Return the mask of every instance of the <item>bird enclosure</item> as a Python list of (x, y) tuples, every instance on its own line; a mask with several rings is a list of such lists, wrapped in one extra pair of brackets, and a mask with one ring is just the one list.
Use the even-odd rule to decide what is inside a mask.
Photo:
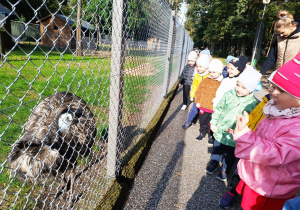
[[(111, 0), (47, 1), (5, 0), (0, 2), (0, 40), (0, 65), (0, 205), (1, 209), (95, 209), (102, 199), (110, 199), (105, 196), (113, 180), (118, 177), (134, 152), (147, 126), (178, 79), (187, 61), (187, 56), (194, 46), (192, 40), (165, 0), (131, 0), (115, 1)], [(11, 32), (12, 21), (22, 24), (23, 31)], [(40, 33), (31, 34), (31, 24), (39, 24)]]

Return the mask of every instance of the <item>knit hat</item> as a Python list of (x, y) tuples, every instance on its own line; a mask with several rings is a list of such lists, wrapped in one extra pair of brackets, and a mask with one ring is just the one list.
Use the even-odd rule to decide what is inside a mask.
[(225, 61), (227, 65), (234, 57), (235, 56), (228, 55), (226, 61)]
[(222, 61), (218, 59), (213, 59), (209, 64), (208, 68), (210, 72), (211, 71), (214, 71), (222, 73), (222, 71), (224, 67)]
[(195, 51), (191, 51), (188, 56), (188, 60), (196, 61), (198, 56), (196, 52)]
[(272, 72), (268, 78), (269, 81), (272, 82), (272, 80), (277, 70), (276, 70)]
[(197, 60), (196, 64), (203, 67), (207, 68), (209, 67), (210, 59), (209, 61), (209, 56), (207, 55), (201, 55)]
[(249, 68), (241, 73), (237, 79), (237, 81), (241, 82), (250, 93), (254, 91), (255, 90), (257, 86), (260, 81), (262, 74), (260, 73), (256, 70), (252, 68)]
[(232, 64), (238, 69), (238, 71), (243, 72), (244, 68), (245, 69), (248, 59), (246, 56), (237, 56), (239, 57), (234, 57), (233, 59), (228, 62)]
[(282, 65), (276, 72), (273, 77), (272, 82), (286, 92), (295, 97), (299, 99), (300, 99), (300, 53), (298, 53), (296, 57), (290, 61)]
[(203, 50), (199, 53), (202, 55), (210, 55), (210, 50)]

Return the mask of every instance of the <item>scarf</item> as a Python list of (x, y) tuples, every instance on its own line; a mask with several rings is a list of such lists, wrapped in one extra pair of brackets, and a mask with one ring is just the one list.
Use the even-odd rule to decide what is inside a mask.
[(273, 99), (272, 99), (264, 106), (263, 111), (265, 116), (269, 119), (282, 118), (286, 119), (298, 116), (300, 115), (300, 107), (296, 107), (280, 110), (277, 108), (276, 104), (275, 104)]

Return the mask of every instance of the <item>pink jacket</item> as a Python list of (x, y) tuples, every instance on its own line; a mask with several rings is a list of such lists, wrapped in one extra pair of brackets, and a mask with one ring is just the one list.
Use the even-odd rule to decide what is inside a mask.
[(240, 158), (238, 165), (238, 172), (242, 180), (252, 189), (263, 196), (282, 199), (289, 198), (297, 194), (300, 184), (300, 115), (289, 119), (276, 118), (272, 119), (264, 118), (259, 124), (255, 132), (255, 133), (247, 127), (240, 132), (233, 135), (234, 140), (237, 142), (235, 150), (236, 157)]

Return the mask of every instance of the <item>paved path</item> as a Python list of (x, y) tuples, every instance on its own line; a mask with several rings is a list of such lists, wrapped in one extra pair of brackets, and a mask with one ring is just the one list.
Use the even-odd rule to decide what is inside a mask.
[[(210, 158), (212, 147), (207, 144), (207, 137), (199, 143), (194, 140), (199, 134), (199, 123), (194, 124), (185, 131), (180, 128), (187, 118), (189, 110), (181, 111), (182, 101), (182, 89), (179, 89), (173, 101), (154, 141), (143, 165), (135, 179), (134, 183), (124, 207), (125, 210), (140, 209), (160, 209), (164, 210), (171, 209), (195, 209), (216, 210), (221, 209), (218, 204), (220, 198), (229, 188), (226, 183), (220, 181), (215, 178), (220, 171), (220, 167), (212, 176), (205, 173), (205, 168)], [(240, 210), (240, 199), (238, 199), (231, 209)], [(267, 91), (262, 91), (255, 95), (260, 99)]]

